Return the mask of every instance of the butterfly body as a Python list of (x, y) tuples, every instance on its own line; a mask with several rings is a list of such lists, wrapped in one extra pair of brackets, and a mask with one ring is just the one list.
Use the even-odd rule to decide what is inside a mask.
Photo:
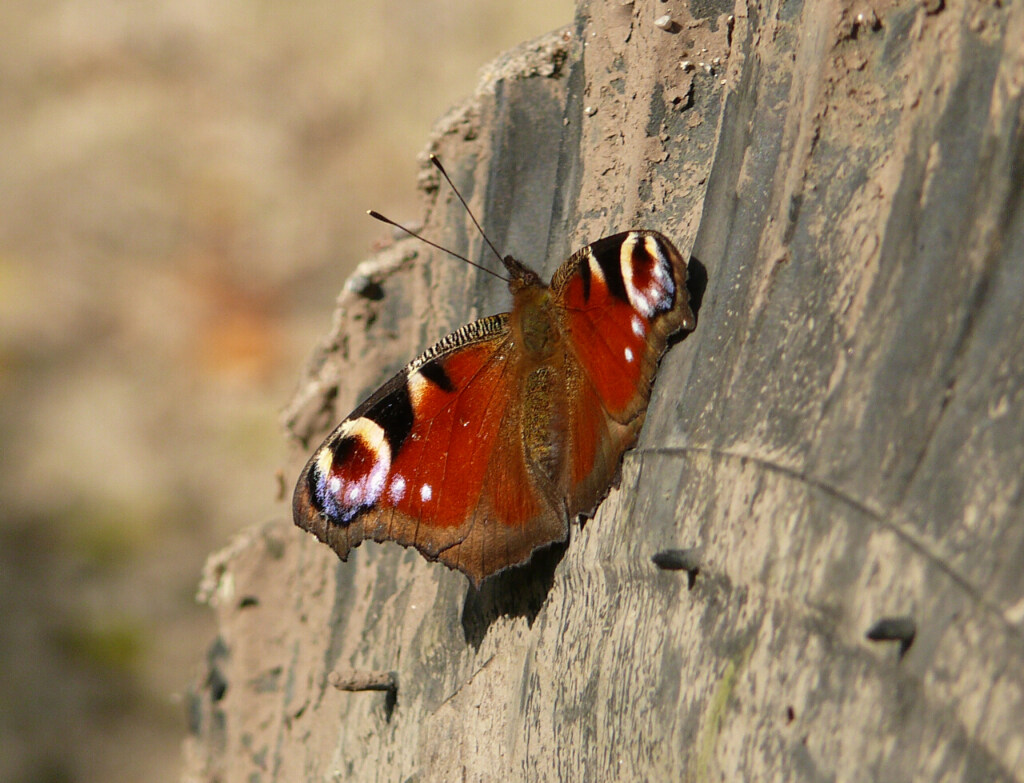
[(546, 286), (535, 272), (509, 256), (504, 259), (513, 300), (512, 312), (475, 321), (450, 334), (413, 361), (347, 417), (310, 458), (296, 486), (292, 507), (296, 523), (333, 547), (342, 559), (365, 538), (398, 541), (465, 573), (477, 586), (487, 576), (528, 559), (536, 548), (565, 539), (571, 518), (591, 511), (605, 495), (618, 470), (623, 452), (634, 444), (643, 422), (654, 374), (670, 333), (695, 326), (686, 291), (686, 262), (667, 238), (654, 232), (632, 231), (599, 240), (574, 254)]

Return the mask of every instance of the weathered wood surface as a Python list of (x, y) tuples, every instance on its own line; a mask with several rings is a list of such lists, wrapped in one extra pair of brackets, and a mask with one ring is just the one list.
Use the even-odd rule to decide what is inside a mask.
[[(399, 780), (1024, 780), (1024, 102), (1024, 5), (969, 2), (798, 3), (650, 2), (583, 2), (575, 27), (512, 54), (484, 72), (480, 92), (443, 121), (433, 144), (500, 248), (551, 272), (573, 247), (626, 227), (658, 228), (700, 261), (698, 330), (670, 350), (662, 367), (640, 446), (625, 458), (621, 486), (569, 542), (473, 591), (462, 576), (393, 545), (364, 544), (347, 564), (285, 520), (253, 531), (211, 561), (205, 587), (222, 628), (192, 706), (195, 734), (188, 743), (186, 778), (224, 781)], [(420, 349), (468, 319), (507, 306), (501, 284), (402, 240), (362, 268), (342, 294), (335, 323), (287, 415), (294, 435), (312, 448), (327, 428)], [(466, 217), (425, 172), (426, 234), (486, 260)], [(398, 694), (341, 692), (327, 682), (333, 671), (395, 672)], [(896, 643), (868, 642), (865, 634), (882, 617), (912, 617), (917, 636), (901, 658)], [(701, 565), (690, 590), (686, 571), (658, 570), (650, 559), (659, 550), (695, 548)], [(664, 13), (674, 17), (667, 31), (653, 22)]]

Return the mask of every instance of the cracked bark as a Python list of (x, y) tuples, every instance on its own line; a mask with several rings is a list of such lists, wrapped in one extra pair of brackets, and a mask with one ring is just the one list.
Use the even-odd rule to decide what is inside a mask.
[[(582, 3), (575, 28), (519, 49), (485, 69), (478, 94), (443, 119), (429, 147), (441, 157), (499, 247), (550, 273), (575, 246), (628, 226), (660, 229), (697, 260), (698, 329), (665, 357), (639, 447), (625, 457), (621, 485), (570, 541), (472, 591), (462, 577), (396, 546), (364, 544), (347, 564), (284, 520), (249, 533), (210, 562), (204, 588), (222, 627), (207, 681), (194, 694), (186, 778), (207, 780), (772, 779), (805, 780), (1024, 780), (1024, 335), (1024, 129), (1024, 7), (950, 3), (932, 15), (914, 1), (865, 5), (774, 3)], [(308, 445), (417, 351), (471, 318), (508, 306), (499, 284), (402, 240), (357, 272), (286, 416), (295, 441)], [(487, 258), (472, 227), (424, 164), (425, 234), (471, 257)], [(335, 670), (396, 672), (397, 700), (389, 709), (381, 693), (342, 693), (327, 684)], [(700, 569), (690, 590), (685, 572), (659, 570), (650, 560), (659, 550), (699, 550)], [(915, 629), (906, 651), (865, 638), (883, 617)], [(668, 10), (674, 24), (668, 31), (653, 23)]]

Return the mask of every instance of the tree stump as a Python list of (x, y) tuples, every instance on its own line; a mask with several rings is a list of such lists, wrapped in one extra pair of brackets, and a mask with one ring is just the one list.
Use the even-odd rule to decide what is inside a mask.
[[(472, 589), (463, 576), (392, 544), (364, 543), (346, 563), (286, 519), (247, 533), (209, 562), (204, 588), (221, 628), (191, 703), (186, 779), (211, 781), (690, 780), (1024, 780), (1024, 60), (1024, 5), (947, 2), (691, 4), (582, 2), (575, 25), (516, 50), (484, 70), (477, 94), (442, 120), (431, 143), (500, 249), (550, 274), (575, 247), (627, 228), (657, 228), (693, 257), (697, 330), (668, 350), (639, 445), (624, 458), (620, 485), (567, 542)], [(340, 298), (333, 329), (320, 346), (285, 418), (296, 441), (295, 471), (321, 437), (361, 399), (425, 347), (470, 319), (508, 308), (502, 284), (405, 238), (360, 267)], [(425, 235), (473, 258), (489, 259), (467, 216), (424, 162)], [(361, 676), (381, 686), (364, 692), (338, 689)]]

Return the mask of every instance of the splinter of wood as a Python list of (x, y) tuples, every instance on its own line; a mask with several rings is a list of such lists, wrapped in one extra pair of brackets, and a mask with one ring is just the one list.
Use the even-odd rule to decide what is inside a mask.
[(696, 578), (700, 571), (700, 553), (695, 547), (685, 549), (674, 549), (664, 550), (653, 555), (651, 559), (655, 566), (663, 570), (677, 570), (686, 571), (688, 578), (688, 588), (693, 589)]
[(385, 671), (368, 671), (342, 670), (340, 671), (332, 671), (328, 676), (328, 683), (339, 690), (353, 692), (362, 691), (384, 691), (397, 692), (397, 676), (395, 672)]
[(903, 657), (912, 644), (916, 635), (916, 624), (912, 617), (906, 616), (900, 617), (885, 617), (874, 623), (866, 633), (866, 638), (874, 642), (896, 641), (900, 642), (899, 657)]

